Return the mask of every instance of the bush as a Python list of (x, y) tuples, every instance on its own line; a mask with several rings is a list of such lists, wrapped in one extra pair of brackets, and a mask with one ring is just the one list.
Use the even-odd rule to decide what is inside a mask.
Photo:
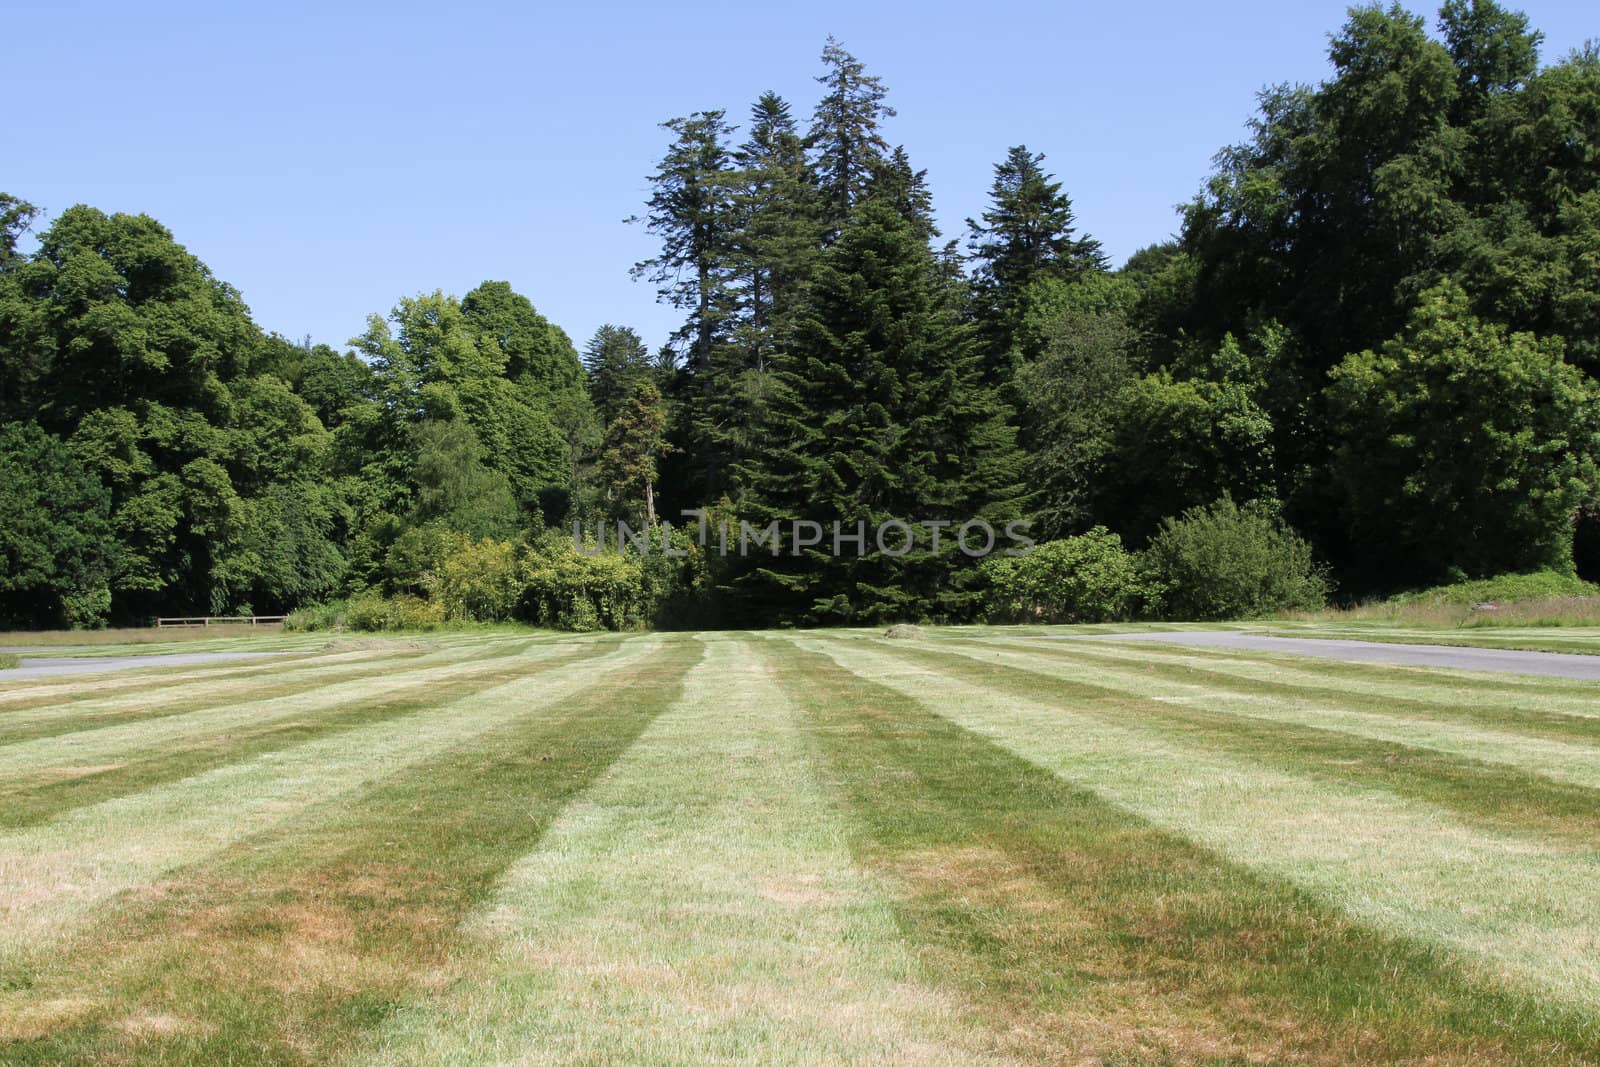
[(347, 606), (346, 619), (348, 627), (353, 630), (373, 632), (385, 629), (389, 615), (387, 602), (382, 595), (374, 591), (368, 591), (349, 598)]
[(98, 586), (76, 594), (63, 594), (61, 598), (62, 612), (65, 622), (70, 629), (102, 629), (106, 627), (112, 603), (110, 588)]
[(384, 557), (383, 572), (385, 588), (392, 593), (407, 593), (420, 594), (426, 590), (431, 577), (437, 573), (443, 562), (462, 540), (471, 541), (464, 535), (456, 535), (440, 526), (431, 524), (426, 526), (409, 528), (403, 531), (389, 547)]
[(455, 537), (447, 552), (427, 576), (426, 583), (432, 600), (439, 605), (445, 618), (456, 621), (499, 622), (510, 618), (518, 602), (521, 585), (516, 549), (509, 542), (486, 539), (477, 541), (464, 534)]
[(387, 599), (369, 591), (351, 598), (346, 609), (347, 624), (351, 629), (372, 632), (433, 630), (444, 621), (445, 615), (441, 605), (407, 594)]
[(579, 631), (636, 628), (648, 624), (651, 605), (642, 559), (608, 552), (590, 555), (579, 552), (567, 535), (553, 533), (545, 537), (523, 565), (523, 588), (518, 615), (539, 624), (559, 629)]
[(432, 630), (445, 621), (445, 613), (442, 605), (418, 597), (407, 595), (399, 595), (389, 601), (391, 613), (391, 624), (388, 628), (392, 630), (419, 631)]
[(349, 626), (346, 615), (348, 606), (344, 600), (310, 605), (298, 609), (286, 616), (283, 626), (286, 632), (311, 632), (341, 630)]
[(1256, 617), (1284, 610), (1315, 610), (1325, 605), (1328, 585), (1323, 571), (1313, 561), (1310, 545), (1282, 521), (1275, 502), (1255, 501), (1241, 508), (1225, 497), (1208, 507), (1191, 509), (1178, 518), (1167, 518), (1141, 559), (1152, 589), (1154, 603), (1164, 617), (1187, 620), (1216, 620)]
[(1564, 598), (1600, 596), (1600, 586), (1562, 572), (1546, 570), (1456, 583), (1398, 595), (1390, 599), (1396, 604), (1458, 604), (1501, 603)]
[(1125, 551), (1119, 537), (1100, 526), (1085, 534), (1039, 545), (1026, 555), (1018, 557), (991, 556), (981, 567), (992, 585), (987, 604), (989, 617), (994, 620), (1036, 622), (1100, 622), (1128, 618), (1137, 610), (1145, 589), (1133, 557)]

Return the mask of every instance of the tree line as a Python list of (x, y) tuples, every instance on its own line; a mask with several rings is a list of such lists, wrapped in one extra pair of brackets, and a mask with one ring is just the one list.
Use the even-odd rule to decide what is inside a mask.
[[(1263, 90), (1246, 142), (1225, 148), (1173, 237), (1112, 266), (1042, 154), (1018, 144), (996, 165), (987, 208), (954, 238), (939, 232), (925, 175), (888, 137), (889, 89), (830, 38), (809, 117), (767, 91), (739, 124), (718, 108), (671, 119), (639, 224), (660, 244), (633, 272), (684, 318), (656, 352), (627, 326), (604, 325), (582, 350), (506, 283), (403, 298), (341, 351), (263, 333), (239, 297), (152, 219), (70, 207), (20, 251), (36, 209), (11, 196), (0, 203), (0, 620), (10, 625), (90, 625), (160, 614), (274, 612), (362, 593), (469, 604), (466, 559), (498, 560), (496, 614), (735, 625), (964, 619), (1018, 613), (1018, 578), (934, 543), (948, 523), (1030, 521), (1036, 539), (1169, 550), (1175, 517), (1250, 515), (1250, 528), (1296, 542), (1269, 558), (1305, 560), (1347, 597), (1508, 572), (1600, 570), (1600, 54), (1592, 45), (1546, 65), (1527, 17), (1486, 0), (1447, 0), (1434, 27), (1399, 7), (1356, 7), (1331, 41), (1325, 81)], [(728, 558), (689, 544), (685, 563), (598, 562), (559, 544), (571, 524), (654, 527), (688, 508), (721, 523), (916, 524), (903, 551), (833, 554), (826, 545)]]

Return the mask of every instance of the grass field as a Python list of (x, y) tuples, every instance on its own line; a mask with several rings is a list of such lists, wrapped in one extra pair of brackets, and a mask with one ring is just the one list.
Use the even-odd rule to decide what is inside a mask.
[(256, 635), (246, 647), (286, 651), (283, 658), (0, 683), (0, 1064), (980, 1063), (1600, 1063), (1600, 700), (1593, 684), (1159, 645), (1032, 641), (1020, 630), (958, 628), (901, 641), (862, 631), (564, 636), (503, 631), (333, 643), (314, 635)]

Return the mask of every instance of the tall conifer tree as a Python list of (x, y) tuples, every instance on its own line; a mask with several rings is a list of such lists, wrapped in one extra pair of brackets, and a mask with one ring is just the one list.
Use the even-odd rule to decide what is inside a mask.
[(825, 204), (827, 233), (838, 234), (849, 218), (853, 207), (865, 194), (873, 178), (874, 165), (890, 150), (880, 131), (881, 118), (894, 116), (895, 110), (884, 102), (888, 91), (879, 78), (866, 74), (864, 65), (830, 36), (821, 57), (828, 70), (815, 79), (827, 89), (816, 109), (810, 132), (814, 163)]
[(737, 179), (728, 142), (732, 129), (719, 109), (669, 120), (661, 125), (676, 136), (650, 182), (652, 191), (645, 220), (647, 229), (662, 241), (661, 253), (632, 267), (633, 274), (658, 284), (658, 298), (678, 308), (689, 310), (689, 318), (677, 336), (686, 348), (688, 369), (692, 372), (704, 363), (730, 316), (731, 252), (738, 218), (734, 202)]
[(600, 326), (585, 346), (583, 360), (591, 397), (601, 424), (608, 425), (616, 416), (638, 382), (653, 378), (653, 364), (646, 345), (634, 329), (608, 324)]
[(805, 143), (784, 99), (767, 91), (752, 108), (750, 134), (735, 156), (742, 170), (738, 205), (741, 228), (737, 245), (742, 318), (739, 346), (747, 351), (749, 368), (762, 373), (772, 350), (782, 337), (803, 294), (821, 242), (821, 200), (807, 159)]
[[(946, 277), (919, 229), (887, 196), (861, 202), (850, 224), (819, 261), (810, 304), (798, 323), (794, 348), (781, 358), (771, 441), (750, 481), (760, 489), (758, 514), (763, 521), (814, 521), (824, 525), (823, 543), (799, 556), (762, 557), (744, 581), (746, 595), (783, 619), (810, 622), (969, 617), (976, 604), (971, 561), (951, 547), (952, 530), (943, 531), (942, 554), (930, 551), (931, 531), (914, 525), (918, 545), (905, 555), (896, 555), (904, 538), (890, 533), (887, 553), (877, 550), (875, 533), (883, 522), (960, 521), (979, 516), (1001, 525), (1018, 513), (1020, 458), (1005, 410), (983, 381), (972, 330), (962, 323)], [(864, 523), (867, 551), (859, 556), (851, 543), (834, 555), (832, 522), (850, 537)]]
[(674, 336), (675, 346), (685, 354), (679, 372), (672, 377), (674, 443), (685, 459), (674, 480), (687, 495), (703, 499), (715, 495), (725, 474), (726, 458), (715, 442), (717, 370), (713, 365), (720, 346), (726, 343), (736, 307), (734, 283), (735, 244), (739, 221), (736, 198), (739, 178), (728, 142), (733, 130), (719, 109), (670, 120), (662, 125), (676, 137), (651, 180), (652, 196), (648, 202), (647, 229), (662, 240), (661, 254), (634, 265), (633, 274), (657, 283), (659, 298), (689, 313), (687, 321)]
[(1033, 285), (1047, 278), (1073, 281), (1107, 267), (1099, 241), (1078, 235), (1071, 200), (1043, 166), (1044, 156), (1021, 145), (1012, 147), (1004, 161), (996, 165), (990, 194), (991, 206), (978, 220), (968, 219), (968, 253), (976, 265), (973, 288), (991, 379), (1005, 380), (1014, 357), (1033, 358), (1034, 352), (1012, 353), (1016, 325), (1026, 313)]

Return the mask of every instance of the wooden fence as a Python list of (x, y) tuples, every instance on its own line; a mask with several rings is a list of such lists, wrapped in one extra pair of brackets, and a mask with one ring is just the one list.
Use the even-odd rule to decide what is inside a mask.
[(174, 627), (228, 625), (258, 625), (282, 623), (287, 616), (277, 615), (275, 616), (250, 616), (162, 617), (155, 620), (156, 627)]

